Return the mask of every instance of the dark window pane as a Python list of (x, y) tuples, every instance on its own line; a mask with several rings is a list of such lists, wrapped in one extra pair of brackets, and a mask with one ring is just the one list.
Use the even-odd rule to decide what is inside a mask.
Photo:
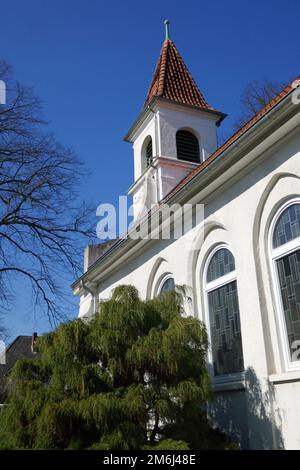
[(163, 293), (171, 291), (175, 289), (175, 283), (173, 278), (168, 278), (163, 284), (160, 290), (159, 294), (163, 294)]
[(182, 160), (196, 163), (200, 163), (200, 158), (199, 143), (197, 138), (191, 132), (183, 130), (179, 130), (176, 134), (177, 156), (179, 160)]
[(242, 344), (240, 325), (237, 288), (236, 280), (228, 284), (208, 293), (209, 312), (211, 335), (211, 342), (214, 370), (216, 376), (233, 373), (241, 372), (244, 370)]
[(147, 167), (148, 167), (152, 164), (153, 158), (152, 140), (151, 137), (149, 141), (149, 142), (146, 148), (146, 153)]
[(228, 249), (222, 248), (215, 253), (210, 262), (207, 273), (207, 282), (210, 282), (226, 274), (235, 270), (235, 263), (234, 258), (232, 254)]
[(295, 252), (287, 255), (276, 261), (283, 309), (290, 351), (290, 358), (292, 361), (292, 355), (295, 350), (292, 346), (294, 341), (300, 340), (300, 263), (299, 259), (300, 255), (300, 249)]
[(273, 241), (273, 247), (276, 248), (286, 243), (295, 238), (300, 237), (300, 204), (294, 204), (287, 208), (282, 214), (277, 222), (274, 232)]

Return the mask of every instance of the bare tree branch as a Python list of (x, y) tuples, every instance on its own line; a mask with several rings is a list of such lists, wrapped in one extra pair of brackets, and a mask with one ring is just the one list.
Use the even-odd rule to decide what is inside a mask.
[(77, 203), (78, 199), (77, 189), (83, 174), (83, 166), (72, 150), (63, 146), (56, 140), (54, 135), (45, 131), (46, 123), (42, 116), (42, 108), (39, 100), (30, 89), (24, 87), (14, 80), (11, 67), (0, 60), (0, 79), (5, 81), (7, 88), (7, 105), (0, 105), (0, 303), (4, 306), (12, 302), (10, 285), (17, 276), (21, 276), (30, 281), (33, 298), (33, 304), (47, 314), (50, 322), (54, 323), (63, 317), (63, 310), (60, 305), (65, 295), (65, 286), (63, 282), (69, 272), (75, 277), (80, 269), (82, 248), (93, 235), (91, 223), (94, 212), (92, 206)]
[(274, 82), (270, 80), (266, 79), (261, 81), (257, 80), (254, 80), (248, 84), (243, 93), (240, 100), (241, 106), (241, 113), (239, 117), (236, 121), (234, 126), (236, 130), (243, 126), (247, 122), (256, 114), (266, 105), (279, 93), (280, 93), (286, 84), (283, 82)]

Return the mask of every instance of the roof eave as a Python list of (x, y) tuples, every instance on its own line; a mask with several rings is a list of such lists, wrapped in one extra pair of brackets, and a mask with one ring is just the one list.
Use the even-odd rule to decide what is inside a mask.
[(134, 142), (133, 136), (135, 135), (136, 131), (139, 127), (144, 121), (148, 114), (148, 113), (152, 111), (151, 109), (153, 105), (157, 100), (157, 97), (152, 97), (149, 102), (145, 105), (141, 112), (130, 128), (126, 135), (124, 136), (123, 140), (127, 142), (132, 143)]
[(130, 143), (134, 143), (134, 136), (137, 130), (144, 121), (149, 112), (153, 112), (153, 105), (160, 102), (164, 103), (168, 103), (191, 109), (192, 110), (202, 113), (203, 112), (217, 117), (216, 124), (218, 127), (222, 121), (227, 117), (227, 114), (221, 112), (213, 109), (199, 107), (199, 106), (188, 104), (177, 101), (171, 100), (158, 96), (153, 96), (145, 106), (127, 133), (124, 137), (123, 140)]
[(218, 118), (217, 122), (216, 123), (218, 127), (220, 124), (228, 115), (217, 110), (209, 108), (202, 107), (195, 105), (188, 104), (178, 101), (170, 100), (166, 98), (162, 97), (156, 97), (158, 101), (159, 101), (176, 105), (193, 110), (197, 112), (203, 113), (203, 112), (208, 114), (217, 116)]

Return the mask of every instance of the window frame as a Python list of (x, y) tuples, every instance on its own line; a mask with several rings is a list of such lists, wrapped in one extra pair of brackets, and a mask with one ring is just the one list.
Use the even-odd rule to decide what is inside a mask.
[(300, 204), (300, 197), (290, 199), (280, 206), (280, 207), (273, 216), (271, 222), (269, 229), (268, 244), (268, 250), (271, 269), (271, 274), (275, 305), (275, 311), (279, 334), (279, 345), (281, 350), (283, 363), (286, 372), (300, 370), (300, 360), (296, 361), (291, 361), (290, 356), (290, 350), (288, 338), (282, 298), (280, 290), (280, 283), (277, 265), (277, 261), (282, 258), (287, 256), (300, 249), (300, 236), (299, 236), (276, 248), (273, 248), (273, 242), (275, 229), (278, 221), (285, 211), (291, 206), (296, 204)]
[[(225, 249), (229, 251), (235, 259), (233, 252), (227, 244), (218, 244), (214, 249), (210, 251), (205, 263), (202, 276), (203, 281), (205, 322), (207, 329), (209, 343), (208, 352), (208, 362), (209, 370), (215, 384), (230, 382), (243, 381), (245, 377), (245, 370), (239, 372), (225, 374), (219, 375), (215, 375), (213, 365), (212, 340), (209, 305), (208, 294), (213, 291), (226, 285), (232, 282), (236, 282), (237, 288), (237, 292), (239, 292), (238, 285), (236, 268), (232, 271), (212, 281), (208, 282), (207, 281), (208, 268), (213, 257), (220, 249)], [(244, 358), (243, 341), (242, 346), (243, 360)], [(240, 306), (239, 308), (239, 314), (240, 312)], [(243, 368), (245, 369), (245, 363)], [(238, 301), (239, 303), (239, 296)]]

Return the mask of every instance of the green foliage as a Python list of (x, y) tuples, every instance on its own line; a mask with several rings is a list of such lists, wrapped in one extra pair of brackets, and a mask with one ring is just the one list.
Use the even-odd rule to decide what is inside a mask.
[(205, 404), (211, 395), (209, 378), (205, 364), (208, 343), (206, 330), (203, 324), (193, 317), (185, 318), (180, 315), (182, 299), (180, 294), (173, 292), (149, 301), (141, 301), (135, 288), (128, 286), (121, 286), (115, 289), (111, 299), (101, 304), (100, 312), (87, 323), (77, 320), (60, 326), (55, 331), (40, 338), (38, 342), (39, 358), (35, 360), (22, 360), (17, 362), (9, 379), (9, 400), (0, 415), (0, 449), (103, 449), (107, 450), (148, 449), (189, 449), (226, 448), (227, 444), (223, 435), (210, 427), (205, 414)]
[(190, 448), (186, 442), (178, 440), (166, 439), (161, 441), (157, 444), (153, 446), (147, 445), (143, 447), (143, 450), (150, 450), (154, 451), (163, 450), (190, 450)]

